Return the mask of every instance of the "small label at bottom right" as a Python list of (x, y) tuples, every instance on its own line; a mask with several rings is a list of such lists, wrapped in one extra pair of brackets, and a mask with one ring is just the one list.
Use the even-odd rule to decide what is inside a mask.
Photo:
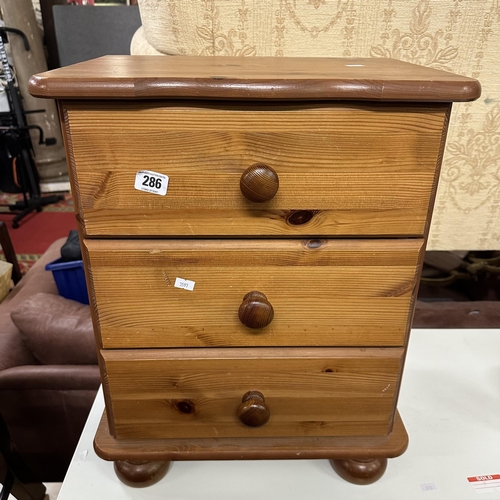
[(485, 492), (500, 491), (500, 474), (494, 474), (492, 475), (486, 475), (472, 476), (467, 478), (470, 485), (479, 493)]

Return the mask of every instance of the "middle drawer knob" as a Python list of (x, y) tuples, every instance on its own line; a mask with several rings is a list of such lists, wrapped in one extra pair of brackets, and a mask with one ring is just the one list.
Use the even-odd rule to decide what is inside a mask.
[(258, 291), (251, 291), (244, 296), (242, 304), (240, 305), (238, 313), (241, 323), (250, 328), (257, 329), (263, 328), (269, 325), (272, 321), (274, 317), (274, 310), (266, 295)]

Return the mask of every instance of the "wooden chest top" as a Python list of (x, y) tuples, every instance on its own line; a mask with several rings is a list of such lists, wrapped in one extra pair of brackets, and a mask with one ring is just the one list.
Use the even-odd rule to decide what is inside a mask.
[(31, 79), (29, 90), (33, 96), (61, 99), (149, 99), (153, 98), (222, 99), (362, 100), (379, 101), (452, 102), (476, 100), (479, 96), (482, 88), (477, 80), (396, 60), (361, 58), (352, 59), (338, 58), (282, 58), (260, 57), (251, 58), (221, 57), (107, 56), (37, 75)]

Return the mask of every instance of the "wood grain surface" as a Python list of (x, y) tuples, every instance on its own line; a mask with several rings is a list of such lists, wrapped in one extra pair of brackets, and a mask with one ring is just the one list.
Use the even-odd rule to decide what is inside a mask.
[(408, 436), (400, 415), (396, 410), (391, 434), (372, 436), (352, 436), (318, 437), (252, 438), (211, 438), (189, 439), (157, 439), (153, 440), (133, 439), (116, 439), (111, 435), (107, 416), (104, 412), (95, 437), (94, 446), (96, 453), (105, 460), (200, 460), (271, 459), (295, 459), (368, 458), (383, 457), (394, 458), (404, 453), (408, 445)]
[[(421, 236), (424, 232), (431, 194), (435, 186), (435, 170), (440, 151), (440, 139), (448, 106), (324, 104), (270, 106), (245, 104), (233, 105), (175, 104), (164, 102), (143, 104), (101, 103), (67, 103), (63, 114), (72, 140), (68, 144), (76, 206), (87, 236), (218, 236), (383, 235)], [(279, 177), (279, 191), (269, 202), (258, 203), (247, 200), (240, 190), (240, 177), (255, 162), (263, 162), (273, 168)], [(148, 170), (169, 176), (168, 192), (165, 196), (135, 190), (136, 172)]]
[(85, 99), (90, 98), (121, 99), (169, 98), (278, 99), (341, 99), (419, 101), (469, 101), (478, 98), (481, 92), (481, 86), (477, 80), (392, 59), (353, 59), (341, 58), (207, 57), (108, 56), (36, 75), (30, 80), (29, 91), (36, 97)]
[[(95, 443), (99, 455), (112, 460), (159, 460), (237, 458), (297, 458), (366, 459), (396, 456), (404, 451), (409, 440), (395, 409), (420, 269), (441, 162), (451, 102), (477, 99), (481, 85), (475, 80), (391, 60), (236, 58), (140, 58), (111, 56), (35, 76), (30, 89), (37, 96), (62, 99), (60, 109), (95, 324), (108, 418), (102, 421)], [(166, 196), (138, 191), (134, 186), (137, 172), (145, 169), (170, 177)], [(176, 286), (178, 277), (192, 282), (192, 291)], [(266, 165), (256, 176), (248, 167)]]
[[(423, 240), (127, 240), (87, 240), (83, 242), (89, 268), (90, 288), (95, 296), (97, 323), (96, 328), (105, 348), (245, 346), (403, 346), (409, 320), (410, 303), (416, 284), (417, 264)], [(245, 294), (255, 290), (264, 293), (274, 309), (274, 318), (267, 327), (257, 330), (244, 326), (237, 315)], [(177, 277), (195, 282), (193, 291), (174, 287)]]
[[(392, 423), (395, 389), (400, 371), (403, 348), (383, 349), (272, 349), (232, 348), (234, 349), (101, 350), (107, 373), (116, 434), (118, 439), (245, 437), (338, 436), (387, 435)], [(263, 394), (270, 413), (269, 421), (261, 427), (251, 428), (241, 423), (237, 414), (242, 398), (248, 391), (258, 391)]]

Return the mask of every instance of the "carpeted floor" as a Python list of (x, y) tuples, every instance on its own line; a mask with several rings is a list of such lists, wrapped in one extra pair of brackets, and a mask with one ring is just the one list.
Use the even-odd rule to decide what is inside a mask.
[[(44, 207), (43, 211), (39, 213), (34, 212), (22, 220), (19, 228), (13, 229), (11, 224), (14, 216), (5, 206), (0, 211), (0, 219), (8, 225), (10, 235), (22, 272), (26, 273), (29, 269), (56, 239), (67, 236), (71, 229), (76, 229), (76, 220), (73, 211), (73, 201), (70, 194), (65, 193), (65, 198), (62, 202)], [(14, 194), (0, 193), (0, 205), (14, 204), (22, 196)]]
[(437, 301), (429, 302), (422, 300), (417, 300), (413, 324), (413, 328), (500, 328), (500, 301)]
[[(44, 209), (44, 212), (73, 212), (73, 200), (71, 195), (68, 191), (64, 193), (50, 193), (53, 194), (60, 194), (64, 196), (64, 200), (56, 204), (47, 205)], [(7, 207), (4, 207), (4, 205), (10, 205), (22, 199), (22, 194), (15, 194), (0, 192), (0, 212), (10, 213)]]

